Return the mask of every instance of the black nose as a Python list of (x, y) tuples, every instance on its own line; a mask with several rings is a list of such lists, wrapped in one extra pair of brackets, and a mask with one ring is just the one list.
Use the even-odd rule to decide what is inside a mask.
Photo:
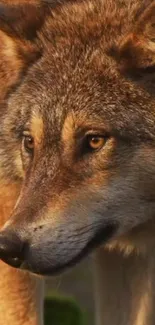
[(23, 243), (20, 239), (15, 233), (10, 231), (5, 230), (1, 232), (0, 233), (0, 259), (12, 266), (15, 267), (19, 268), (21, 265), (23, 261), (22, 257), (23, 253)]

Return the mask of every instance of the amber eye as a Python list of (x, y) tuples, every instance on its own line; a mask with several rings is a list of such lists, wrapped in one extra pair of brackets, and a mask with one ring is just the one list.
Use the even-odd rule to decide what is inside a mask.
[(88, 149), (92, 150), (96, 150), (101, 149), (104, 145), (106, 141), (106, 138), (102, 136), (94, 135), (88, 135), (87, 138), (87, 145)]
[(34, 149), (34, 140), (32, 136), (28, 135), (24, 135), (23, 140), (24, 149), (30, 153), (32, 153)]

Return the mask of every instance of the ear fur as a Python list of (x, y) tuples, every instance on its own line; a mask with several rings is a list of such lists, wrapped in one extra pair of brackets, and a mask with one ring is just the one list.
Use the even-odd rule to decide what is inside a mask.
[(151, 72), (151, 69), (155, 68), (155, 1), (153, 1), (151, 5), (147, 8), (139, 18), (137, 22), (133, 31), (128, 35), (124, 38), (119, 46), (118, 52), (118, 58), (121, 65), (125, 70), (136, 69), (140, 69)]
[(43, 2), (39, 4), (39, 0), (21, 0), (6, 0), (8, 1), (1, 0), (0, 5), (0, 72), (0, 99), (3, 99), (10, 89), (16, 84), (17, 84), (20, 77), (27, 67), (41, 55), (41, 51), (38, 46), (36, 41), (37, 37), (37, 32), (41, 27), (46, 17), (47, 12), (49, 8)]
[(24, 38), (28, 40), (31, 40), (36, 37), (36, 33), (38, 30), (42, 25), (45, 19), (46, 15), (48, 11), (48, 5), (43, 1), (31, 0), (33, 1), (27, 0), (11, 0), (7, 1), (1, 0), (0, 5), (0, 29), (2, 30), (10, 36), (21, 38)]

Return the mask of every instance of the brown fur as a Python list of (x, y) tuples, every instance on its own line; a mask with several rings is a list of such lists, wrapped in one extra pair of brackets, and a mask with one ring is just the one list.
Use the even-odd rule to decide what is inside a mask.
[[(1, 302), (0, 307), (0, 323), (3, 323), (5, 325), (9, 325), (11, 321), (12, 325), (41, 325), (43, 320), (42, 310), (43, 308), (43, 291), (42, 284), (40, 280), (33, 277), (29, 274), (27, 272), (23, 272), (13, 269), (9, 266), (0, 261), (0, 298)], [(12, 210), (16, 203), (19, 195), (20, 189), (18, 183), (5, 184), (5, 182), (1, 182), (0, 193), (0, 224), (2, 227), (8, 219), (9, 215), (11, 214)]]
[[(11, 324), (16, 325), (41, 325), (43, 321), (43, 286), (42, 281), (36, 279), (26, 272), (22, 272), (14, 269), (0, 261), (0, 298), (1, 302), (0, 307), (0, 323), (7, 325)], [(38, 56), (35, 46), (25, 41), (21, 43), (20, 39), (16, 39), (16, 43), (9, 34), (5, 34), (3, 28), (0, 32), (1, 51), (0, 74), (1, 85), (0, 90), (0, 97), (1, 101), (5, 98), (8, 93), (21, 77), (25, 67), (26, 67)], [(21, 186), (18, 182), (9, 182), (5, 178), (4, 172), (0, 172), (0, 226), (2, 227), (9, 217), (17, 201), (20, 192)], [(19, 153), (14, 152), (14, 158), (18, 167), (19, 165), (19, 172), (23, 176), (23, 171), (21, 168), (21, 159)], [(19, 1), (10, 0), (10, 4), (14, 4), (19, 5)], [(23, 59), (18, 51), (19, 47), (24, 55), (24, 61)], [(9, 0), (1, 1), (1, 3), (8, 4)], [(27, 58), (26, 53), (29, 53)], [(21, 18), (20, 20), (20, 26), (21, 24)], [(32, 1), (30, 1), (31, 5)]]
[[(124, 254), (135, 264), (135, 275), (140, 264), (144, 271), (144, 265), (148, 265), (148, 273), (151, 268), (149, 262), (154, 263), (150, 252), (154, 249), (155, 177), (155, 119), (154, 114), (155, 104), (154, 87), (155, 75), (155, 25), (155, 1), (149, 0), (82, 0), (55, 2), (26, 2), (22, 5), (7, 6), (3, 3), (0, 12), (0, 35), (2, 43), (1, 60), (3, 78), (2, 87), (0, 145), (0, 172), (2, 184), (15, 183), (21, 188), (20, 195), (9, 222), (4, 227), (0, 239), (0, 255), (8, 264), (15, 265), (11, 253), (5, 255), (1, 241), (7, 240), (9, 250), (13, 249), (13, 235), (23, 246), (22, 257), (16, 252), (21, 268), (27, 268), (34, 273), (52, 274), (72, 265), (101, 244), (106, 244), (102, 254), (115, 254), (117, 262), (121, 253), (121, 263), (125, 265)], [(139, 325), (140, 309), (132, 310), (130, 318), (126, 305), (133, 302), (131, 295), (127, 294), (124, 319), (123, 309), (119, 308), (117, 323), (123, 325), (129, 323)], [(89, 136), (104, 138), (104, 146), (94, 153), (88, 145)], [(34, 138), (35, 150), (31, 153), (24, 148), (24, 133), (26, 129)], [(112, 320), (103, 316), (98, 322), (114, 325)], [(146, 307), (143, 323), (151, 312)], [(136, 256), (148, 262), (138, 264)], [(154, 324), (153, 317), (149, 316), (148, 325)], [(109, 304), (104, 296), (104, 307)], [(121, 279), (121, 272), (117, 278)], [(143, 280), (139, 287), (140, 291)]]

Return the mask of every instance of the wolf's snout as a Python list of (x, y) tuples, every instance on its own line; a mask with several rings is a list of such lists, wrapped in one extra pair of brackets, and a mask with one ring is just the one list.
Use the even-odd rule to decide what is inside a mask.
[(6, 228), (0, 232), (0, 258), (6, 263), (14, 267), (26, 270), (36, 274), (47, 275), (54, 275), (77, 263), (81, 259), (95, 248), (102, 242), (108, 241), (116, 231), (116, 226), (112, 225), (106, 225), (101, 229), (97, 229), (96, 224), (92, 228), (92, 223), (86, 225), (70, 222), (70, 218), (64, 221), (63, 221), (58, 225), (54, 223), (47, 223), (43, 225), (27, 226), (27, 228), (16, 226)]
[(4, 231), (0, 233), (0, 259), (7, 263), (8, 264), (14, 267), (20, 267), (23, 261), (24, 244), (17, 235), (13, 232), (8, 231)]

